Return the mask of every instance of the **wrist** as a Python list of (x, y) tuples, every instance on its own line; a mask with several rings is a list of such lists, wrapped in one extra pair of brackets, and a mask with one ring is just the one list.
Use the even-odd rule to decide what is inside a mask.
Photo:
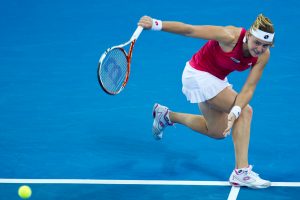
[(152, 18), (152, 25), (151, 30), (157, 31), (161, 31), (162, 29), (162, 21), (157, 19)]
[(231, 113), (233, 113), (235, 115), (236, 119), (238, 118), (241, 112), (241, 107), (239, 106), (233, 106), (233, 107), (230, 112)]

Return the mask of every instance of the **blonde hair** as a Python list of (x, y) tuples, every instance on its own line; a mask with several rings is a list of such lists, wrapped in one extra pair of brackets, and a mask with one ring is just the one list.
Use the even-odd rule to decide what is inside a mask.
[[(273, 23), (272, 22), (269, 18), (264, 16), (263, 14), (259, 14), (254, 22), (251, 27), (251, 28), (255, 30), (260, 29), (258, 30), (264, 31), (269, 33), (273, 33), (275, 32)], [(275, 37), (274, 36), (273, 41), (271, 47), (272, 47), (276, 46), (274, 45), (275, 41)]]
[(262, 14), (259, 14), (254, 22), (251, 27), (252, 28), (256, 30), (257, 29), (270, 33), (275, 33), (273, 24), (270, 19), (266, 17)]

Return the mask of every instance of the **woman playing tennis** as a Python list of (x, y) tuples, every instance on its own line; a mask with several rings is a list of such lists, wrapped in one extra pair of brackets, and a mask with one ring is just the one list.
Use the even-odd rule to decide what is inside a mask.
[[(157, 104), (153, 106), (153, 114), (154, 120), (152, 129), (154, 136), (158, 140), (162, 138), (164, 129), (174, 123), (182, 124), (200, 133), (216, 139), (221, 139), (229, 135), (232, 128), (232, 134), (235, 152), (236, 167), (231, 174), (229, 181), (233, 186), (245, 186), (253, 188), (265, 188), (271, 185), (270, 181), (264, 180), (256, 173), (252, 171), (252, 167), (248, 162), (248, 151), (250, 136), (250, 126), (253, 112), (249, 103), (254, 93), (257, 84), (270, 57), (270, 48), (274, 42), (274, 28), (272, 22), (266, 17), (260, 14), (248, 31), (241, 27), (227, 26), (217, 26), (203, 25), (195, 26), (179, 22), (167, 21), (161, 21), (144, 15), (140, 20), (138, 24), (145, 29), (159, 30), (191, 37), (204, 39), (208, 41), (200, 50), (193, 55), (191, 59), (187, 62), (182, 75), (182, 90), (188, 100), (192, 103), (197, 103), (200, 110), (203, 115), (195, 115), (170, 111), (167, 107)], [(240, 93), (233, 90), (226, 77), (233, 71), (243, 71), (251, 67), (249, 75)]]

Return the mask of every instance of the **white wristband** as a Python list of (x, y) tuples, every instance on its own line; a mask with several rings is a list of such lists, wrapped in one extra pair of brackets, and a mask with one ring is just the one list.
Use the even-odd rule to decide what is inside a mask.
[(236, 118), (236, 120), (239, 116), (241, 112), (241, 107), (237, 106), (233, 106), (233, 107), (230, 112), (234, 114)]
[(157, 31), (161, 31), (162, 29), (162, 21), (157, 19), (152, 18), (152, 25), (151, 30)]

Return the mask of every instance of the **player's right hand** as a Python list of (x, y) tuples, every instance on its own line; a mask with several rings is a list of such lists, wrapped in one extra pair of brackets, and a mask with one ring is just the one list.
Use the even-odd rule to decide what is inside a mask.
[(152, 27), (152, 21), (153, 21), (151, 17), (147, 16), (142, 16), (144, 17), (141, 17), (138, 23), (138, 25), (143, 27), (145, 29), (151, 29)]

